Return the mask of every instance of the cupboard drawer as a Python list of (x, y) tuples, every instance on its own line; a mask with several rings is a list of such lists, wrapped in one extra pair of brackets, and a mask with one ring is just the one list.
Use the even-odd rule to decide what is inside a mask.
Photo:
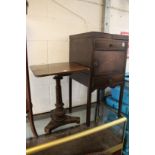
[(95, 40), (95, 50), (125, 50), (127, 46), (127, 42), (120, 40), (108, 39), (102, 38), (98, 38), (96, 39)]

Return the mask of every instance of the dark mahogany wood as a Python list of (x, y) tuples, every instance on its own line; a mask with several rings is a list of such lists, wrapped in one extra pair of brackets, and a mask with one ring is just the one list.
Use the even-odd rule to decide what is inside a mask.
[(67, 75), (69, 74), (82, 72), (89, 71), (89, 68), (84, 66), (77, 63), (73, 63), (66, 62), (62, 63), (56, 63), (48, 64), (40, 65), (36, 65), (30, 66), (31, 69), (36, 77), (42, 77), (52, 75)]
[(69, 113), (73, 112), (72, 111), (72, 79), (69, 75)]
[(128, 44), (128, 36), (117, 35), (100, 32), (88, 32), (86, 33), (78, 34), (70, 36), (70, 59), (69, 57), (70, 62), (75, 62), (86, 66), (90, 68), (90, 73), (71, 74), (71, 78), (88, 87), (87, 103), (87, 107), (86, 122), (88, 127), (90, 125), (91, 103), (91, 93), (95, 90), (100, 88), (104, 89), (109, 86), (112, 87), (119, 85), (121, 86), (121, 91), (120, 95), (119, 102), (118, 116), (120, 116), (121, 110), (123, 91), (122, 91), (124, 83), (124, 79), (126, 63), (127, 52)]
[[(80, 118), (78, 117), (69, 116), (65, 115), (65, 111), (63, 107), (62, 97), (61, 86), (61, 82), (60, 82), (64, 75), (65, 76), (70, 75), (73, 73), (88, 72), (89, 70), (89, 68), (78, 64), (76, 63), (70, 63), (64, 62), (66, 63), (55, 63), (51, 64), (39, 65), (31, 66), (31, 69), (33, 73), (36, 77), (42, 77), (46, 76), (55, 75), (54, 78), (56, 82), (56, 107), (52, 113), (51, 114), (51, 120), (47, 125), (45, 128), (45, 133), (49, 134), (52, 130), (60, 126), (71, 123), (80, 123)], [(70, 107), (71, 105), (71, 98), (68, 100), (70, 100)], [(71, 86), (71, 80), (70, 82), (70, 88)], [(70, 91), (69, 95), (71, 93)], [(69, 96), (71, 97), (71, 95)]]
[(124, 87), (124, 83), (123, 83), (119, 86), (121, 87), (120, 90), (119, 103), (118, 112), (118, 116), (121, 116), (121, 111), (122, 103), (123, 93)]
[(100, 89), (97, 89), (97, 101), (95, 109), (95, 123), (97, 119), (97, 113), (99, 116), (99, 112), (100, 100)]
[(69, 116), (65, 115), (65, 109), (63, 107), (62, 97), (61, 86), (60, 81), (62, 78), (62, 76), (58, 75), (57, 74), (54, 78), (56, 81), (56, 107), (55, 109), (51, 115), (52, 119), (45, 128), (45, 132), (48, 133), (49, 133), (54, 129), (62, 125), (68, 124), (71, 123), (80, 123), (80, 118), (78, 117)]
[(122, 150), (119, 150), (117, 151), (111, 154), (114, 155), (122, 155)]

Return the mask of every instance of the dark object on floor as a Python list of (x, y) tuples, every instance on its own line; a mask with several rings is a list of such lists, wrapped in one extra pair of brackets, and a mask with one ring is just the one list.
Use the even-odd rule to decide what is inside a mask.
[[(127, 53), (128, 43), (128, 36), (117, 35), (109, 34), (101, 32), (87, 32), (89, 33), (85, 33), (73, 35), (70, 36), (70, 62), (75, 62), (85, 66), (90, 67), (90, 73), (86, 73), (74, 74), (70, 76), (70, 85), (72, 84), (71, 80), (73, 79), (79, 82), (88, 87), (87, 98), (87, 107), (86, 122), (88, 127), (90, 125), (91, 105), (91, 94), (94, 90), (98, 89), (98, 93), (100, 88), (104, 89), (109, 86), (112, 87), (117, 86), (115, 85), (120, 85), (121, 89), (119, 99), (118, 117), (119, 115), (120, 117), (121, 111), (122, 102), (124, 83), (124, 79), (126, 64)], [(98, 94), (97, 101), (99, 105), (99, 92)], [(70, 101), (70, 108), (71, 110), (72, 105)], [(70, 92), (70, 100), (71, 98), (71, 90)], [(71, 88), (72, 86), (68, 87)]]

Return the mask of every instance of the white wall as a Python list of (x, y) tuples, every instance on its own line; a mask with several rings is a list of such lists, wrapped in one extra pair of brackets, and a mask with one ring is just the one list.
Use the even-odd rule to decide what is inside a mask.
[[(104, 27), (104, 31), (108, 33), (116, 34), (120, 34), (122, 32), (129, 32), (129, 0), (105, 0), (106, 4), (105, 9), (106, 10), (105, 14)], [(129, 72), (129, 59), (127, 59), (126, 70), (126, 72)]]
[[(27, 38), (28, 54), (29, 66), (31, 65), (51, 63), (60, 62), (67, 62), (69, 59), (69, 35), (89, 31), (101, 31), (102, 27), (103, 19), (103, 0), (41, 0), (29, 0), (29, 5), (27, 19)], [(33, 76), (32, 72), (30, 70), (31, 97), (32, 95), (33, 110), (35, 114), (49, 111), (54, 108), (55, 100), (55, 82), (50, 75), (50, 77), (37, 78)], [(84, 104), (86, 103), (87, 94), (86, 87), (74, 81), (73, 84), (73, 106)], [(68, 107), (68, 77), (65, 77), (62, 81), (62, 86), (63, 100), (65, 104), (65, 107)], [(92, 101), (95, 101), (96, 96), (94, 92)]]

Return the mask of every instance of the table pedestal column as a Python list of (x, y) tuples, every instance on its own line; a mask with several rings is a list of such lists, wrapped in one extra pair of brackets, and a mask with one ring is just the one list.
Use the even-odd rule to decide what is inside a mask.
[(49, 133), (54, 129), (60, 126), (71, 123), (80, 123), (80, 118), (78, 117), (74, 117), (65, 115), (65, 109), (63, 107), (64, 103), (63, 105), (62, 99), (61, 86), (60, 81), (62, 78), (62, 76), (61, 75), (57, 75), (53, 78), (56, 80), (56, 105), (55, 103), (56, 108), (55, 109), (51, 115), (52, 120), (51, 118), (51, 120), (45, 128), (45, 132), (48, 133)]

